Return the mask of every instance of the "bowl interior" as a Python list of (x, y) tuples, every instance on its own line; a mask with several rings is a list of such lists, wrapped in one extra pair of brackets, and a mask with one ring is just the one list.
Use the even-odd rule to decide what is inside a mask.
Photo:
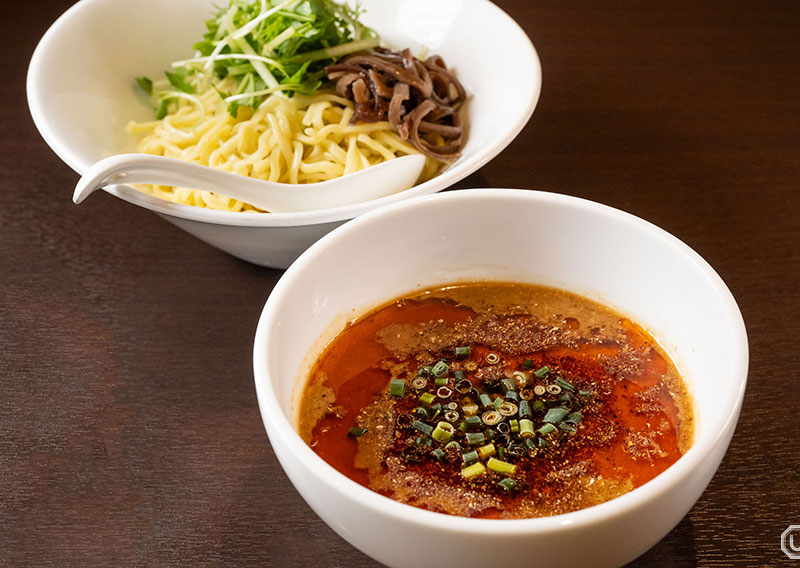
[(286, 427), (294, 423), (295, 399), (319, 351), (349, 319), (398, 296), (419, 289), (460, 280), (493, 279), (545, 284), (578, 293), (618, 310), (654, 333), (685, 376), (694, 400), (697, 419), (694, 452), (703, 452), (737, 416), (745, 383), (747, 366), (747, 341), (740, 313), (727, 288), (711, 267), (683, 243), (649, 223), (609, 207), (579, 199), (533, 191), (487, 189), (458, 191), (407, 201), (351, 221), (316, 244), (290, 268), (268, 299), (256, 339), (256, 381), (269, 398), (274, 396)]
[[(34, 121), (50, 147), (80, 175), (95, 161), (113, 154), (134, 150), (124, 127), (129, 120), (152, 120), (153, 112), (134, 80), (138, 75), (161, 79), (170, 62), (192, 56), (191, 47), (205, 31), (204, 22), (214, 10), (211, 0), (81, 0), (63, 15), (44, 36), (32, 59), (28, 77), (28, 99)], [(380, 32), (387, 46), (441, 54), (463, 82), (471, 97), (465, 108), (468, 136), (462, 157), (439, 176), (404, 193), (412, 195), (436, 192), (475, 171), (505, 147), (528, 121), (538, 98), (541, 81), (539, 61), (528, 37), (511, 18), (487, 0), (400, 0), (388, 3), (382, 0), (361, 0), (365, 9), (364, 22)], [(395, 195), (371, 203), (386, 203), (399, 199)], [(136, 192), (119, 195), (129, 200), (136, 200)], [(171, 207), (167, 213), (181, 214), (182, 208)], [(144, 200), (141, 204), (154, 209), (153, 200)], [(308, 214), (285, 214), (303, 220)], [(360, 207), (338, 208), (357, 213)], [(514, 88), (508, 88), (509, 77), (513, 77)], [(280, 214), (271, 216), (280, 223)]]

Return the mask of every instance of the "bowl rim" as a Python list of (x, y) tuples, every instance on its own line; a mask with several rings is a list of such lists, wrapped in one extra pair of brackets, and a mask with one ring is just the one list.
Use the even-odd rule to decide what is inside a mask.
[[(107, 193), (160, 214), (188, 220), (219, 225), (265, 227), (314, 225), (345, 220), (382, 206), (445, 189), (472, 174), (494, 158), (515, 139), (531, 118), (541, 94), (542, 78), (541, 62), (531, 39), (520, 25), (506, 12), (489, 0), (470, 0), (466, 5), (479, 5), (493, 11), (507, 23), (509, 33), (516, 33), (525, 46), (525, 52), (519, 55), (526, 63), (524, 67), (530, 74), (530, 81), (521, 82), (519, 86), (530, 84), (530, 95), (526, 96), (527, 104), (510, 125), (510, 129), (478, 150), (471, 161), (457, 160), (434, 178), (402, 192), (357, 204), (302, 212), (277, 213), (236, 212), (208, 209), (164, 200), (138, 191), (126, 185), (115, 185), (104, 188)], [(68, 141), (58, 139), (53, 132), (53, 117), (48, 113), (44, 89), (40, 87), (43, 80), (45, 63), (52, 51), (51, 45), (67, 30), (79, 23), (85, 12), (95, 6), (114, 0), (79, 0), (58, 17), (42, 36), (33, 53), (27, 70), (26, 89), (29, 110), (35, 125), (50, 148), (78, 174), (82, 175), (91, 165), (73, 152)]]
[[(414, 198), (368, 213), (346, 223), (326, 235), (300, 256), (278, 281), (267, 299), (259, 319), (254, 342), (254, 377), (259, 407), (266, 432), (270, 439), (278, 435), (305, 466), (332, 489), (338, 490), (363, 507), (377, 513), (405, 520), (427, 528), (473, 534), (507, 536), (568, 530), (593, 524), (640, 507), (683, 482), (734, 429), (740, 413), (746, 387), (749, 358), (747, 335), (740, 309), (727, 286), (716, 272), (699, 254), (670, 233), (643, 219), (618, 209), (582, 198), (536, 190), (484, 188), (453, 191)], [(725, 415), (710, 427), (705, 426), (689, 450), (673, 464), (653, 479), (625, 494), (600, 504), (572, 512), (549, 517), (522, 519), (480, 519), (461, 517), (420, 509), (381, 495), (355, 482), (325, 462), (301, 439), (289, 417), (283, 412), (272, 382), (267, 361), (267, 348), (276, 329), (272, 317), (295, 280), (314, 259), (336, 244), (339, 236), (357, 230), (363, 225), (439, 200), (481, 200), (486, 199), (525, 199), (571, 206), (609, 216), (612, 221), (626, 223), (657, 237), (668, 247), (676, 248), (692, 262), (712, 284), (733, 325), (729, 330), (734, 349), (731, 376), (739, 382), (733, 404)]]

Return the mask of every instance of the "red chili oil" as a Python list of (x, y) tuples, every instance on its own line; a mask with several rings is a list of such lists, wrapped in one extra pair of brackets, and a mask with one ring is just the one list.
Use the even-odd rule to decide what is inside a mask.
[[(609, 500), (649, 481), (676, 461), (691, 444), (693, 426), (690, 400), (676, 368), (645, 330), (599, 304), (566, 292), (536, 286), (482, 282), (430, 291), (386, 305), (347, 327), (331, 343), (317, 363), (301, 403), (299, 419), (300, 433), (318, 454), (341, 473), (367, 487), (411, 505), (456, 515), (490, 518), (536, 517), (564, 513)], [(428, 375), (426, 389), (413, 390), (411, 380), (440, 360), (450, 367), (445, 375), (453, 395), (436, 403), (457, 402), (460, 417), (452, 425), (465, 429), (463, 409), (478, 402), (478, 391), (499, 398), (498, 383), (520, 370), (527, 383), (517, 387), (523, 398), (530, 395), (534, 386), (554, 385), (557, 378), (573, 390), (529, 398), (546, 406), (531, 418), (539, 429), (548, 408), (564, 407), (581, 414), (574, 432), (560, 428), (548, 435), (535, 435), (536, 448), (525, 446), (522, 455), (493, 455), (516, 467), (513, 476), (489, 471), (467, 480), (462, 455), (476, 448), (464, 444), (464, 433), (455, 431), (462, 447), (436, 460), (432, 450), (447, 446), (414, 429), (398, 426), (398, 416), (426, 408), (419, 396), (425, 392), (435, 393), (435, 377)], [(455, 391), (457, 369), (478, 389), (465, 395)], [(390, 396), (388, 386), (393, 377), (405, 381), (404, 396)], [(469, 345), (468, 357), (454, 356), (454, 347)], [(494, 449), (519, 450), (514, 441), (504, 446), (500, 437)], [(362, 438), (347, 435), (356, 426), (367, 429)], [(425, 421), (433, 428), (443, 417), (441, 412)], [(514, 480), (511, 491), (497, 484), (504, 479)], [(499, 355), (499, 363), (487, 364), (488, 353)], [(481, 424), (482, 431), (497, 436), (498, 430)], [(538, 378), (534, 371), (547, 367), (547, 373)], [(507, 424), (521, 416), (503, 417)]]

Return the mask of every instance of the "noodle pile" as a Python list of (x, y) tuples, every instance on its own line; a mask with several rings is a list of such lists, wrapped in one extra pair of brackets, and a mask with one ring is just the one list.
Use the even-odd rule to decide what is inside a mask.
[[(209, 166), (233, 173), (275, 182), (299, 184), (323, 181), (359, 170), (399, 156), (420, 153), (400, 137), (388, 121), (350, 124), (354, 113), (353, 103), (335, 94), (321, 92), (313, 96), (296, 94), (293, 98), (278, 94), (269, 96), (255, 110), (240, 106), (236, 118), (229, 114), (219, 92), (226, 90), (226, 85), (220, 84), (189, 100), (183, 99), (174, 104), (174, 111), (157, 121), (128, 124), (128, 132), (142, 137), (137, 147), (138, 152), (161, 155)], [(262, 211), (252, 205), (227, 197), (200, 190), (157, 185), (136, 185), (140, 191), (174, 202), (228, 211)], [(421, 179), (430, 179), (441, 165), (429, 157)]]

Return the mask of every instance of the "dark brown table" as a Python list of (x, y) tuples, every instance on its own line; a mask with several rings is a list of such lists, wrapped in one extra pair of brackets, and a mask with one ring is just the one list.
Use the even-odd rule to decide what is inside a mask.
[[(44, 145), (28, 114), (23, 82), (35, 42), (71, 1), (1, 2), (0, 190), (0, 566), (183, 566), (372, 567), (377, 565), (327, 529), (293, 489), (270, 448), (258, 412), (252, 378), (251, 345), (260, 310), (281, 272), (248, 265), (205, 245), (149, 213), (102, 193), (78, 208), (69, 201), (77, 176)], [(688, 243), (716, 268), (737, 298), (749, 330), (752, 368), (741, 420), (719, 473), (689, 515), (657, 546), (630, 566), (647, 567), (792, 565), (780, 549), (780, 535), (790, 524), (800, 524), (800, 385), (798, 373), (800, 297), (800, 4), (793, 0), (711, 2), (698, 0), (665, 3), (499, 0), (532, 37), (542, 61), (545, 86), (533, 119), (512, 145), (487, 166), (458, 185), (536, 188), (601, 201), (652, 221)]]

